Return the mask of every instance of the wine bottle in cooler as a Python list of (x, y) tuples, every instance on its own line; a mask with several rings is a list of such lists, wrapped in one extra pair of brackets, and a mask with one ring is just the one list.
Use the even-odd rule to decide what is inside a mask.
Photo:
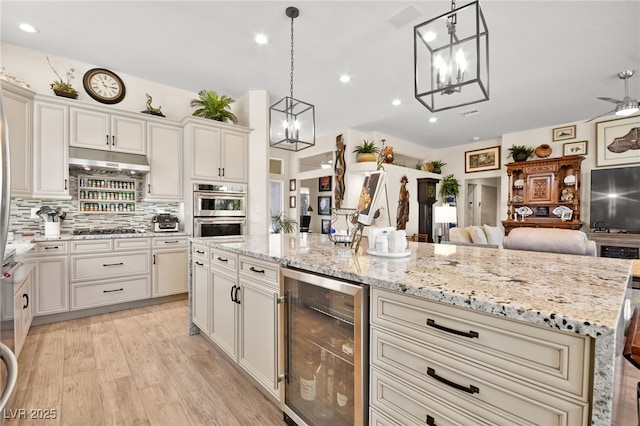
[(310, 353), (305, 356), (305, 364), (300, 376), (300, 396), (303, 400), (308, 401), (314, 401), (316, 398), (316, 385), (315, 366), (313, 360), (312, 354)]
[(320, 360), (315, 372), (316, 384), (316, 398), (314, 406), (314, 415), (319, 419), (329, 419), (333, 417), (333, 407), (332, 403), (333, 389), (333, 372), (328, 360), (327, 353), (324, 349), (321, 349)]

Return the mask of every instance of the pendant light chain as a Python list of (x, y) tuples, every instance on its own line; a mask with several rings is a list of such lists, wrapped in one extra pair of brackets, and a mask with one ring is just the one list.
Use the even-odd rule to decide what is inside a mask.
[(292, 16), (291, 19), (291, 61), (290, 82), (290, 97), (293, 98), (293, 86), (294, 64), (294, 16)]

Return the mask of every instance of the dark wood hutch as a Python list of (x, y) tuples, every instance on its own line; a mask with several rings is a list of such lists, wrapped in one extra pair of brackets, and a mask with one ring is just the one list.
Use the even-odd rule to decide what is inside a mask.
[(511, 229), (518, 227), (536, 227), (574, 229), (580, 229), (583, 224), (580, 220), (580, 182), (581, 178), (580, 169), (584, 157), (576, 155), (520, 162), (506, 163), (507, 170), (509, 191), (507, 205), (507, 219), (502, 222), (507, 235)]

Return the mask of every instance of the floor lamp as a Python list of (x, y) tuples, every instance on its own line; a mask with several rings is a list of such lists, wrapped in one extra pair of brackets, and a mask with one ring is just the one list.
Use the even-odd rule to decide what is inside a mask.
[(445, 205), (434, 207), (434, 222), (443, 224), (444, 230), (443, 241), (449, 241), (449, 224), (452, 223), (457, 224), (457, 210), (455, 206)]

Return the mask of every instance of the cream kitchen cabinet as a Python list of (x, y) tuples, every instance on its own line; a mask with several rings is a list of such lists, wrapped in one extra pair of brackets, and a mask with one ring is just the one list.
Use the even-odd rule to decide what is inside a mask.
[(237, 254), (211, 249), (210, 254), (211, 307), (212, 313), (211, 332), (210, 337), (216, 344), (234, 360), (237, 361), (238, 349), (238, 294), (239, 290), (237, 272)]
[(250, 129), (233, 125), (195, 118), (185, 118), (185, 133), (189, 155), (189, 161), (191, 173), (190, 177), (194, 180), (225, 181), (246, 182), (248, 178), (248, 135)]
[(183, 144), (181, 127), (158, 123), (149, 121), (147, 127), (148, 157), (151, 171), (146, 175), (146, 182), (145, 201), (170, 201), (183, 202)]
[(9, 136), (11, 164), (11, 195), (18, 197), (30, 197), (32, 193), (33, 131), (33, 106), (34, 92), (7, 82), (0, 79)]
[(132, 115), (116, 114), (96, 109), (70, 107), (70, 146), (89, 148), (139, 154), (146, 154), (146, 131), (145, 120)]
[(209, 261), (209, 247), (193, 244), (191, 252), (192, 254), (192, 276), (191, 299), (191, 307), (192, 321), (200, 330), (204, 335), (209, 335), (211, 330), (211, 314), (210, 303), (212, 291), (209, 278), (210, 274)]
[(69, 311), (69, 293), (68, 260), (69, 244), (65, 241), (53, 241), (51, 242), (40, 242), (36, 244), (37, 260), (36, 275), (35, 298), (35, 316), (45, 315)]
[(33, 191), (33, 198), (52, 199), (70, 199), (69, 192), (68, 143), (68, 107), (65, 103), (54, 98), (36, 96), (34, 112)]
[(152, 275), (152, 297), (158, 297), (188, 292), (188, 237), (153, 237), (153, 245), (152, 262), (153, 266)]
[(239, 256), (239, 282), (240, 292), (238, 297), (239, 301), (239, 346), (238, 363), (273, 396), (279, 401), (281, 400), (281, 391), (278, 380), (279, 344), (279, 310), (278, 305), (279, 283), (279, 267), (274, 264), (243, 256)]
[(151, 294), (151, 262), (149, 249), (151, 245), (149, 238), (124, 238), (120, 239), (92, 239), (72, 241), (70, 281), (70, 310), (80, 310), (149, 298)]
[(14, 316), (14, 352), (16, 356), (19, 356), (33, 319), (33, 274), (29, 272), (22, 282), (18, 284), (15, 290), (13, 302), (14, 306), (13, 310)]
[(373, 288), (371, 294), (370, 363), (371, 367), (370, 402), (371, 411), (381, 413), (404, 424), (419, 424), (427, 420), (428, 424), (482, 424), (503, 425), (526, 424), (583, 425), (589, 424), (590, 375), (592, 370), (591, 345), (588, 337), (515, 321), (483, 313)]

